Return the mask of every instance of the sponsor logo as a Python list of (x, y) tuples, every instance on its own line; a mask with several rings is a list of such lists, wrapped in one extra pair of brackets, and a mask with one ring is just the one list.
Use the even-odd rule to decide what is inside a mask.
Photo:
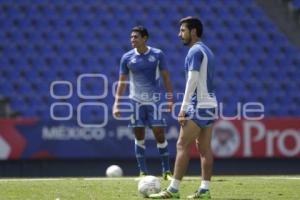
[(235, 154), (240, 144), (240, 137), (238, 132), (234, 125), (229, 121), (218, 121), (215, 125), (213, 131), (212, 144), (212, 148), (215, 155), (219, 157), (227, 157), (231, 156)]
[(148, 58), (148, 61), (151, 62), (155, 62), (156, 60), (157, 59), (153, 56), (151, 54)]
[(132, 58), (130, 61), (130, 63), (137, 63), (137, 59), (136, 58)]

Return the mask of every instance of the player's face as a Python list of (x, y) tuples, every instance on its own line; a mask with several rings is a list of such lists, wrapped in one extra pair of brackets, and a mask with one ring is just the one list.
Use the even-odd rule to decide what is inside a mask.
[(191, 42), (191, 34), (185, 23), (184, 23), (180, 26), (180, 30), (178, 35), (182, 41), (184, 45), (188, 46)]
[(133, 48), (139, 48), (145, 45), (146, 41), (146, 37), (143, 37), (139, 34), (141, 33), (136, 32), (132, 32), (131, 35), (131, 44)]

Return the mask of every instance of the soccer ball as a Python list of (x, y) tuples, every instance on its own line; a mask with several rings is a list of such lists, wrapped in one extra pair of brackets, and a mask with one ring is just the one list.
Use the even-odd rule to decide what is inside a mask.
[(112, 165), (108, 167), (106, 171), (106, 176), (109, 177), (121, 177), (123, 174), (123, 172), (121, 168), (117, 165)]
[(157, 193), (161, 191), (160, 181), (159, 178), (158, 178), (154, 176), (145, 176), (139, 181), (138, 186), (138, 190), (144, 197), (148, 197), (151, 194)]

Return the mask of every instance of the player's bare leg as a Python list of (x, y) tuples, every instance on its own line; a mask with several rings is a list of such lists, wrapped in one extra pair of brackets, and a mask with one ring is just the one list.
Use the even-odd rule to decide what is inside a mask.
[(158, 143), (164, 143), (165, 141), (165, 134), (164, 127), (153, 127), (152, 130), (154, 135), (157, 142)]
[(199, 126), (192, 121), (193, 120), (188, 120), (185, 125), (181, 127), (179, 137), (177, 141), (177, 151), (175, 164), (174, 173), (174, 179), (178, 180), (182, 180), (188, 166), (189, 161), (190, 157), (190, 148), (193, 143), (194, 143), (195, 139), (199, 136), (200, 130)]
[(137, 127), (132, 130), (134, 130), (135, 138), (138, 140), (144, 140), (145, 138), (145, 128), (143, 127)]
[(200, 155), (201, 165), (201, 169), (202, 179), (201, 184), (198, 189), (196, 193), (193, 194), (188, 196), (188, 199), (202, 198), (203, 199), (209, 199), (211, 198), (209, 190), (209, 187), (212, 174), (213, 166), (213, 154), (211, 148), (212, 127), (205, 127), (207, 128), (202, 128), (198, 137), (196, 141), (196, 146)]
[(189, 120), (187, 121), (186, 121), (185, 125), (181, 127), (179, 136), (177, 142), (177, 149), (175, 165), (173, 179), (167, 189), (157, 194), (154, 194), (150, 195), (150, 198), (155, 199), (176, 198), (180, 198), (179, 191), (178, 193), (179, 189), (180, 182), (182, 179), (186, 171), (189, 161), (190, 155), (190, 149), (191, 145), (195, 142), (200, 133), (200, 129), (193, 121)]
[(202, 181), (203, 180), (205, 180), (210, 181), (211, 179), (213, 167), (213, 155), (211, 147), (212, 129), (212, 127), (208, 127), (206, 128), (202, 128), (200, 134), (197, 139), (196, 142), (197, 147), (200, 154), (201, 166)]

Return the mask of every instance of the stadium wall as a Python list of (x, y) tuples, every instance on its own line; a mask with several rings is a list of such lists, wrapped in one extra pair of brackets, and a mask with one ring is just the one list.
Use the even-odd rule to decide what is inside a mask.
[[(19, 118), (15, 119), (0, 119), (0, 155), (1, 159), (0, 166), (0, 173), (2, 177), (51, 176), (103, 176), (107, 167), (112, 164), (119, 164), (125, 171), (125, 175), (137, 175), (137, 169), (133, 149), (133, 136), (130, 129), (129, 130), (124, 122), (110, 121), (105, 128), (84, 128), (77, 125), (74, 121), (63, 125), (56, 122), (44, 122), (34, 118)], [(299, 118), (266, 118), (262, 120), (218, 120), (214, 127), (212, 146), (215, 157), (215, 174), (295, 174), (300, 173), (300, 145)], [(153, 174), (160, 174), (160, 163), (154, 139), (152, 134), (147, 134), (147, 153), (149, 166)], [(171, 157), (174, 161), (176, 150), (176, 141), (179, 131), (177, 123), (173, 120), (167, 128), (167, 135)], [(188, 174), (197, 174), (199, 170), (198, 154), (194, 146), (191, 151), (192, 158)]]

